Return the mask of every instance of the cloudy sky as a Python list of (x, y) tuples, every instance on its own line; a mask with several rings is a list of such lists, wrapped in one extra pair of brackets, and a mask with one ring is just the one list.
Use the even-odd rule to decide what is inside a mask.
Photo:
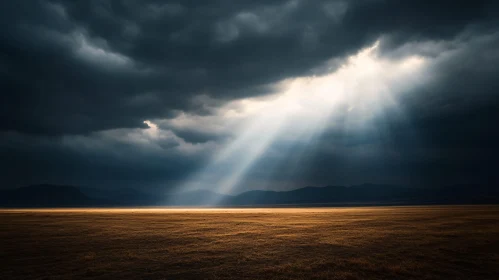
[(287, 189), (311, 185), (350, 185), (364, 182), (421, 186), (461, 183), (497, 183), (499, 131), (499, 2), (494, 0), (358, 0), (176, 1), (78, 1), (34, 0), (30, 1), (1, 1), (0, 10), (0, 187), (5, 188), (38, 183), (72, 184), (106, 188), (129, 187), (153, 191), (166, 191), (205, 188), (227, 193), (236, 193), (251, 189)]

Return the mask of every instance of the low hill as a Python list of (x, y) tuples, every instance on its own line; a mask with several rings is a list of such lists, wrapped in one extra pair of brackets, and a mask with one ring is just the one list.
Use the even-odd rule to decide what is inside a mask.
[(291, 204), (390, 204), (398, 205), (419, 204), (476, 204), (499, 203), (499, 190), (496, 186), (482, 185), (456, 185), (437, 188), (411, 188), (387, 185), (364, 184), (349, 187), (341, 186), (311, 187), (300, 188), (295, 190), (278, 192), (274, 191), (251, 191), (243, 193), (230, 200), (224, 202), (225, 204), (242, 205), (268, 205)]
[(128, 188), (110, 190), (95, 188), (80, 188), (72, 186), (50, 185), (36, 185), (15, 189), (0, 191), (0, 207), (128, 207), (151, 206), (217, 206), (288, 205), (405, 205), (428, 204), (494, 204), (499, 203), (499, 190), (495, 186), (483, 185), (457, 185), (438, 188), (411, 188), (386, 185), (364, 184), (348, 187), (342, 186), (306, 187), (288, 191), (276, 191), (256, 190), (245, 192), (235, 196), (221, 194), (208, 190), (199, 190), (170, 194), (151, 194)]
[(104, 200), (94, 199), (83, 194), (79, 188), (73, 186), (55, 185), (46, 185), (35, 185), (14, 189), (0, 191), (0, 206), (5, 207), (87, 207), (113, 204), (111, 202)]

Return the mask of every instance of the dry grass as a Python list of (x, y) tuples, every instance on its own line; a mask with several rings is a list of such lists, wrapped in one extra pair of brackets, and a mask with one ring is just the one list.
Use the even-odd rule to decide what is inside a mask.
[(0, 258), (3, 268), (0, 272), (0, 279), (249, 279), (401, 279), (406, 278), (429, 279), (499, 279), (499, 206), (453, 206), (449, 207), (399, 207), (292, 209), (233, 209), (191, 210), (131, 209), (119, 210), (99, 209), (77, 210), (0, 210)]

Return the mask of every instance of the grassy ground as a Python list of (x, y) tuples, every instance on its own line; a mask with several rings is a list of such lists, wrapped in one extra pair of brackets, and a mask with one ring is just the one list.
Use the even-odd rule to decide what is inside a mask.
[(443, 206), (439, 207), (399, 207), (292, 209), (236, 209), (186, 210), (135, 209), (117, 210), (113, 209), (63, 210), (0, 210), (0, 260), (4, 269), (0, 269), (0, 279), (388, 279), (416, 278), (421, 279), (499, 279), (499, 206)]

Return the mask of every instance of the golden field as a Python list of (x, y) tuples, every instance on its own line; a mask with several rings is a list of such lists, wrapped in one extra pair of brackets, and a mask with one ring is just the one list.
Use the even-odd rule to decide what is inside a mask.
[(0, 279), (499, 279), (499, 206), (422, 206), (416, 207), (303, 208), (189, 209), (112, 209), (0, 210), (0, 257), (2, 265)]

